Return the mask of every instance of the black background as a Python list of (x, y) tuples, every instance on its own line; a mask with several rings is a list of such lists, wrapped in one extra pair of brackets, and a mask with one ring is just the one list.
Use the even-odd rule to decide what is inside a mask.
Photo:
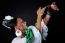
[(11, 41), (15, 36), (14, 34), (13, 36), (14, 32), (13, 31), (15, 30), (12, 31), (8, 29), (1, 25), (2, 23), (3, 18), (7, 15), (10, 15), (15, 17), (18, 16), (22, 16), (26, 18), (28, 23), (30, 24), (28, 25), (34, 25), (36, 18), (36, 11), (40, 6), (44, 6), (48, 4), (49, 4), (54, 1), (58, 3), (57, 4), (59, 7), (60, 11), (53, 15), (50, 20), (48, 24), (49, 32), (49, 33), (46, 43), (50, 43), (48, 42), (53, 43), (54, 41), (54, 43), (58, 42), (62, 42), (63, 43), (64, 42), (63, 38), (64, 40), (64, 10), (65, 12), (64, 8), (65, 10), (64, 5), (64, 0), (19, 0), (21, 1), (17, 0), (4, 0), (0, 1), (0, 10), (1, 8), (0, 13), (0, 43), (10, 43)]

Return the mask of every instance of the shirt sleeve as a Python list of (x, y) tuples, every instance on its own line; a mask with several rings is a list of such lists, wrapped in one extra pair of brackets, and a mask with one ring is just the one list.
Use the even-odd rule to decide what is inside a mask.
[(44, 22), (44, 21), (41, 22), (42, 28), (41, 26), (42, 30), (41, 34), (43, 39), (43, 40), (47, 40), (46, 39), (48, 35), (48, 28)]
[(38, 29), (34, 26), (30, 26), (27, 28), (32, 29), (32, 31), (34, 35), (34, 39), (33, 43), (41, 43), (41, 35)]

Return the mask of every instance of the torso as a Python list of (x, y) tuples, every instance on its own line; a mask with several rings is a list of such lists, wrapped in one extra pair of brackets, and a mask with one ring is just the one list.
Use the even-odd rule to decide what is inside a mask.
[(34, 40), (32, 43), (41, 43), (41, 38), (42, 40), (40, 32), (38, 31), (40, 30), (36, 30), (38, 29), (34, 26), (29, 26), (30, 29), (32, 29), (34, 36), (35, 39)]
[(26, 43), (26, 37), (20, 38), (22, 37), (17, 37), (13, 39), (12, 43)]
[[(40, 33), (35, 26), (29, 26), (30, 30), (31, 28), (34, 36), (34, 41), (30, 43), (41, 43), (41, 38), (42, 40), (41, 35)], [(26, 43), (26, 37), (20, 38), (22, 37), (17, 37), (13, 39), (12, 43)]]

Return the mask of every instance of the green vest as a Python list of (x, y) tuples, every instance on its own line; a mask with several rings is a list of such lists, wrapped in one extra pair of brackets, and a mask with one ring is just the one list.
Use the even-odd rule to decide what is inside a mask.
[(34, 38), (34, 36), (32, 30), (27, 28), (25, 32), (26, 32), (26, 43), (32, 43), (32, 42)]

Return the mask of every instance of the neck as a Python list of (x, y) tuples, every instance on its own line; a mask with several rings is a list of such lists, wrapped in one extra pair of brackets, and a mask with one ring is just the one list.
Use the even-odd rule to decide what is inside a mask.
[(25, 37), (25, 32), (22, 32), (22, 37)]

